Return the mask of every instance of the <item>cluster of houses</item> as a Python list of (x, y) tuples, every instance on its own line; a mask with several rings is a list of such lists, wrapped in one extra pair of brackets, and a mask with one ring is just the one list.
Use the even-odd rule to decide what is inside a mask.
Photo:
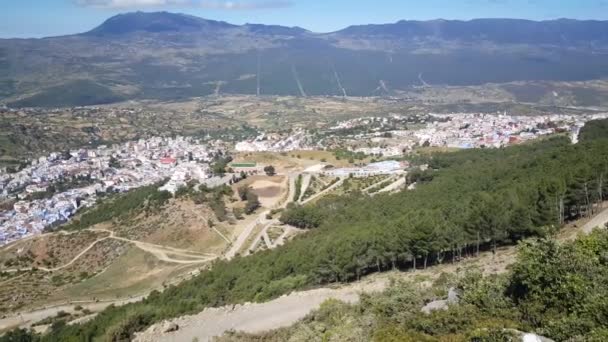
[(239, 142), (235, 145), (235, 150), (238, 152), (287, 152), (297, 150), (308, 150), (312, 149), (308, 135), (305, 130), (297, 130), (294, 132), (282, 134), (283, 133), (263, 133), (253, 139)]
[[(157, 137), (108, 146), (55, 153), (33, 160), (30, 165), (15, 173), (0, 172), (0, 203), (8, 210), (0, 211), (0, 246), (34, 234), (69, 220), (80, 208), (93, 205), (100, 193), (119, 192), (164, 181), (160, 189), (173, 193), (192, 179), (212, 187), (230, 182), (233, 176), (211, 177), (210, 164), (216, 155), (226, 153), (226, 143), (220, 140), (204, 143), (197, 139), (179, 136), (174, 138)], [(434, 146), (464, 148), (505, 146), (559, 132), (570, 134), (573, 144), (577, 142), (580, 129), (589, 120), (608, 118), (608, 114), (521, 116), (459, 113), (455, 114), (434, 114), (409, 118), (394, 115), (387, 118), (358, 118), (339, 123), (328, 129), (321, 141), (314, 142), (313, 134), (302, 129), (286, 133), (262, 134), (253, 139), (239, 142), (235, 147), (236, 152), (252, 152), (257, 151), (284, 152), (317, 148), (332, 148), (328, 144), (336, 141), (345, 143), (351, 151), (386, 157), (400, 156), (417, 146)], [(355, 168), (324, 169), (322, 173), (338, 177), (353, 176), (357, 177), (401, 173), (407, 167), (406, 163), (388, 160)], [(262, 173), (261, 165), (232, 164), (235, 173)], [(373, 129), (355, 130), (351, 133), (353, 128), (366, 126)]]
[[(189, 180), (195, 179), (203, 183), (218, 181), (210, 177), (209, 164), (220, 147), (211, 143), (205, 144), (191, 138), (180, 137), (172, 138), (155, 137), (111, 146), (100, 146), (94, 149), (81, 149), (63, 153), (53, 153), (33, 161), (30, 165), (16, 173), (0, 173), (0, 199), (4, 202), (14, 202), (11, 209), (0, 212), (0, 246), (37, 233), (45, 229), (65, 222), (81, 208), (95, 204), (98, 194), (108, 192), (120, 192), (168, 180), (160, 189), (174, 192)], [(57, 191), (58, 183), (68, 184), (68, 189)]]
[(519, 143), (555, 133), (565, 133), (570, 135), (573, 142), (577, 142), (579, 129), (589, 120), (599, 119), (608, 117), (608, 113), (589, 115), (562, 115), (524, 116), (477, 114), (468, 114), (432, 115), (440, 120), (429, 122), (425, 128), (415, 132), (414, 136), (420, 145), (439, 146), (458, 148), (475, 148), (479, 147), (496, 148)]
[[(363, 154), (387, 157), (393, 157), (400, 156), (419, 146), (445, 147), (456, 148), (497, 148), (520, 143), (548, 135), (559, 133), (568, 134), (573, 143), (577, 143), (580, 130), (589, 120), (608, 118), (608, 113), (603, 113), (584, 115), (566, 115), (518, 116), (502, 114), (483, 114), (453, 113), (451, 114), (431, 114), (427, 117), (420, 119), (419, 124), (403, 129), (390, 129), (391, 118), (379, 122), (388, 127), (385, 131), (359, 132), (341, 137), (343, 143), (350, 151)], [(365, 122), (373, 123), (379, 121), (371, 117), (370, 121), (359, 119), (340, 123), (329, 129), (334, 130), (356, 127)]]

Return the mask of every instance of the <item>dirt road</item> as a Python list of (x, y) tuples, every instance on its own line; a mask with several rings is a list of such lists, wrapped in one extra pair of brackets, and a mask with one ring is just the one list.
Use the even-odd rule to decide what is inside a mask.
[(121, 299), (109, 301), (101, 301), (97, 302), (85, 301), (75, 301), (65, 305), (54, 306), (29, 312), (25, 312), (1, 319), (0, 320), (0, 331), (18, 326), (28, 328), (34, 323), (46, 318), (56, 316), (61, 311), (72, 313), (74, 312), (74, 306), (79, 305), (94, 312), (100, 311), (112, 304), (117, 305), (121, 305), (142, 300), (145, 296), (138, 296), (128, 299)]
[(158, 324), (137, 335), (134, 341), (144, 342), (157, 341), (169, 342), (190, 341), (196, 338), (201, 342), (210, 340), (215, 336), (219, 336), (230, 329), (254, 333), (289, 326), (305, 316), (311, 311), (317, 309), (326, 300), (332, 298), (347, 302), (358, 302), (360, 292), (372, 292), (384, 290), (388, 283), (388, 279), (386, 278), (381, 281), (362, 282), (337, 289), (331, 289), (325, 288), (295, 293), (281, 297), (269, 302), (263, 303), (248, 304), (207, 309), (197, 315), (181, 317), (171, 321), (179, 326), (179, 330), (172, 333), (163, 333), (163, 323)]
[(582, 231), (587, 234), (591, 232), (594, 228), (598, 227), (600, 228), (604, 228), (605, 224), (608, 223), (608, 208), (606, 209), (605, 209), (594, 217), (586, 224), (583, 226)]
[(242, 231), (230, 248), (223, 257), (228, 260), (229, 260), (235, 257), (238, 252), (251, 234), (257, 225), (266, 224), (266, 215), (271, 211), (265, 211), (262, 213)]
[[(92, 248), (92, 245), (104, 239), (114, 239), (132, 244), (136, 247), (153, 255), (162, 261), (173, 263), (186, 264), (205, 263), (217, 258), (217, 255), (208, 253), (203, 253), (166, 246), (149, 243), (116, 236), (114, 231), (103, 229), (90, 229), (91, 231), (106, 232), (110, 234), (110, 236), (100, 239), (95, 242), (84, 251), (79, 254), (75, 259), (70, 262), (71, 264), (79, 257), (85, 254), (88, 249)], [(170, 256), (182, 257), (187, 259), (177, 259)], [(70, 265), (65, 265), (60, 268), (66, 267)]]
[[(516, 256), (516, 246), (499, 248), (495, 255), (490, 252), (484, 252), (478, 257), (465, 259), (458, 263), (447, 263), (415, 271), (403, 272), (396, 271), (372, 275), (360, 281), (336, 288), (324, 288), (292, 293), (268, 302), (213, 308), (209, 308), (196, 315), (180, 317), (153, 325), (145, 331), (137, 335), (135, 341), (144, 342), (158, 341), (171, 342), (191, 341), (197, 338), (201, 342), (210, 340), (215, 336), (219, 336), (229, 330), (234, 330), (255, 333), (289, 326), (319, 307), (326, 299), (335, 299), (351, 303), (358, 301), (360, 293), (370, 293), (382, 291), (390, 284), (391, 279), (416, 280), (424, 277), (430, 281), (443, 273), (453, 273), (462, 272), (466, 269), (472, 267), (479, 269), (485, 274), (505, 272)], [(177, 331), (169, 333), (163, 333), (168, 322), (175, 323), (180, 327)]]

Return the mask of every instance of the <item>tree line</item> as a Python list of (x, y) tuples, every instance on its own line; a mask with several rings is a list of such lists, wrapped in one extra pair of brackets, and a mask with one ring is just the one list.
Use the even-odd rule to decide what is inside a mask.
[[(359, 303), (349, 304), (334, 300), (326, 301), (321, 307), (293, 326), (256, 334), (229, 332), (217, 342), (240, 341), (254, 341), (277, 342), (295, 340), (318, 340), (321, 331), (323, 337), (335, 341), (412, 341), (435, 342), (443, 341), (470, 342), (521, 341), (523, 332), (533, 332), (556, 341), (608, 341), (608, 321), (605, 316), (608, 311), (608, 261), (606, 253), (608, 249), (608, 230), (602, 229), (568, 243), (559, 243), (552, 239), (528, 240), (520, 245), (516, 261), (510, 271), (502, 274), (483, 275), (479, 270), (468, 271), (462, 275), (443, 273), (436, 278), (431, 286), (422, 288), (417, 281), (397, 281), (381, 293), (363, 294)], [(421, 313), (421, 308), (431, 301), (445, 298), (450, 290), (458, 295), (445, 309)]]

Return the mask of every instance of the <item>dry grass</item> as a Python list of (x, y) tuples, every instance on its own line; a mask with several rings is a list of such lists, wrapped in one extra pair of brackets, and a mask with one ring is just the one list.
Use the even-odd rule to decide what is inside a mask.
[(162, 287), (163, 283), (170, 282), (198, 266), (171, 264), (160, 261), (152, 255), (137, 248), (132, 247), (124, 254), (118, 258), (102, 273), (83, 282), (70, 287), (53, 297), (56, 301), (60, 301), (66, 298), (73, 300), (84, 300), (105, 299), (124, 298), (141, 294), (156, 288)]

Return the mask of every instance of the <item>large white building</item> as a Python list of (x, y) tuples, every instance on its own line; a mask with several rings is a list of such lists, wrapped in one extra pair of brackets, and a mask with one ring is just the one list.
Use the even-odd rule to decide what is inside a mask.
[(337, 177), (350, 177), (351, 175), (354, 177), (365, 177), (377, 175), (386, 175), (403, 173), (405, 169), (410, 165), (406, 162), (401, 162), (392, 160), (390, 161), (383, 161), (369, 164), (363, 167), (335, 168), (337, 169), (322, 170), (321, 173), (325, 175)]

